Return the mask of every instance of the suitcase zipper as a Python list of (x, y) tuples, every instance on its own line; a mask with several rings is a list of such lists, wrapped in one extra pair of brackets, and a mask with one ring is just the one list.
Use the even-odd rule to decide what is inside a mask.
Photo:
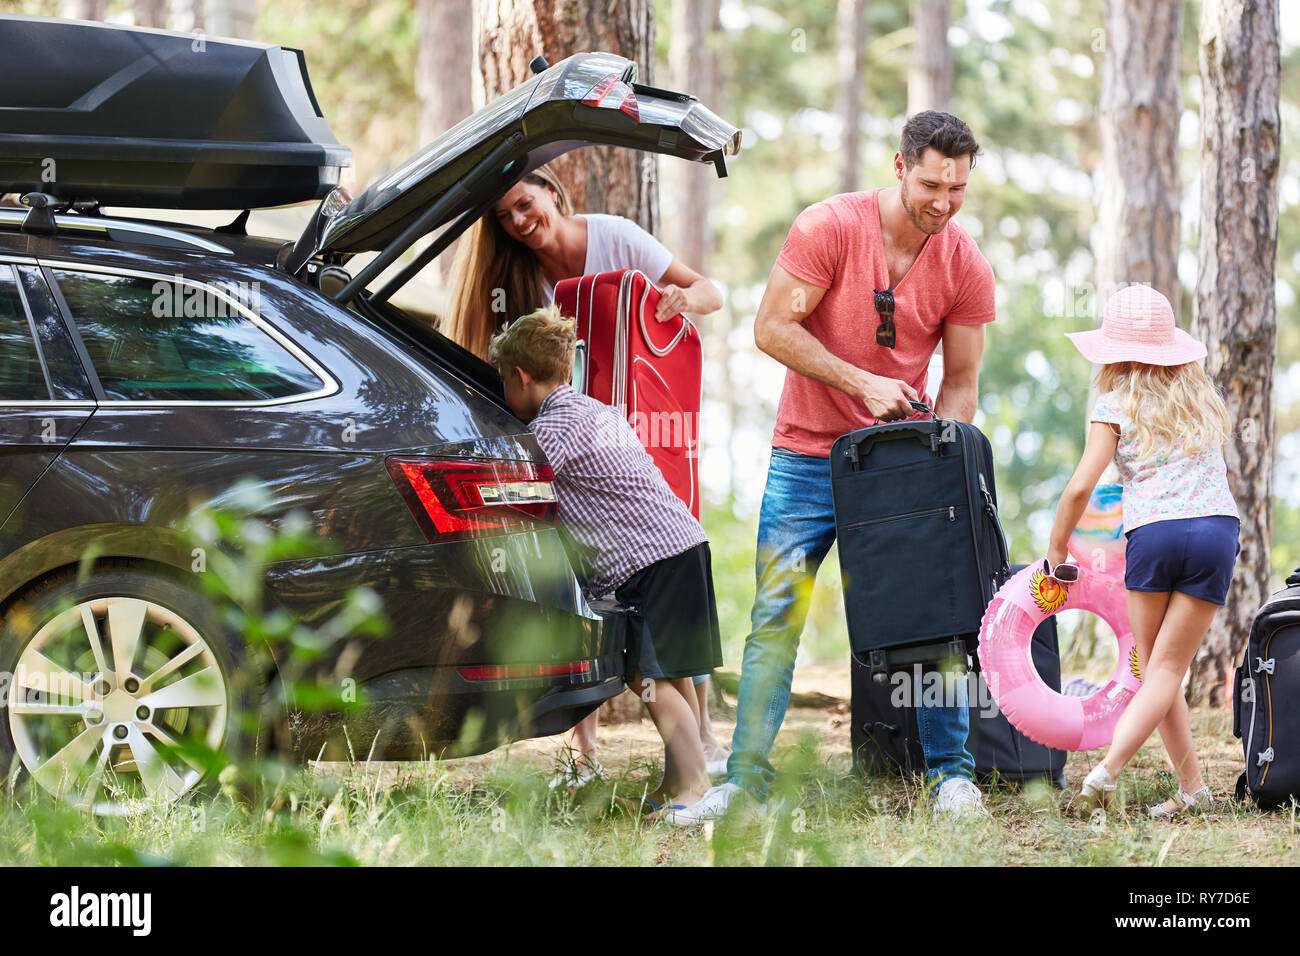
[(905, 513), (874, 518), (852, 523), (844, 526), (843, 531), (855, 530), (859, 528), (881, 523), (918, 517), (946, 513), (950, 522), (956, 522), (955, 506), (948, 505)]
[[(1263, 680), (1265, 691), (1267, 696), (1266, 701), (1268, 716), (1268, 737), (1264, 754), (1272, 750), (1271, 743), (1273, 724), (1271, 705), (1271, 682), (1268, 678), (1269, 672), (1260, 667), (1259, 672)], [(1263, 660), (1270, 660), (1269, 647), (1273, 638), (1278, 631), (1293, 625), (1289, 624), (1282, 624), (1274, 629), (1264, 643), (1263, 652)], [(1271, 760), (1265, 762), (1263, 771), (1259, 778), (1259, 785), (1262, 789), (1271, 765)], [(1255, 712), (1252, 708), (1251, 735), (1253, 738), (1254, 716)], [(1258, 693), (1253, 706), (1258, 708)], [(1246, 763), (1249, 767), (1249, 756)]]
[[(975, 517), (979, 512), (974, 499), (973, 480), (979, 473), (979, 463), (974, 461), (975, 451), (973, 447), (967, 448), (966, 443), (962, 442), (963, 463), (966, 474), (966, 490), (971, 517), (970, 527), (972, 544), (977, 573), (980, 581), (980, 592), (982, 598), (985, 591), (985, 582), (990, 580), (986, 574), (978, 531), (975, 525)], [(989, 598), (991, 601), (992, 595), (990, 590)], [(959, 427), (956, 432), (961, 435)]]

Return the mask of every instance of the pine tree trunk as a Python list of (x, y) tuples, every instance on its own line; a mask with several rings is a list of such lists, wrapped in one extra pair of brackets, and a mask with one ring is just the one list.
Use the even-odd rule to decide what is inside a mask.
[[(698, 96), (708, 106), (716, 100), (717, 81), (716, 57), (710, 47), (710, 38), (716, 31), (720, 0), (673, 0), (668, 59), (672, 88)], [(676, 229), (670, 248), (688, 266), (706, 275), (713, 242), (710, 213), (716, 190), (716, 172), (712, 167), (693, 163), (671, 162), (666, 166), (665, 179), (669, 201), (673, 206)]]
[(133, 18), (136, 25), (144, 27), (161, 28), (167, 28), (167, 0), (133, 0), (132, 4)]
[(858, 174), (861, 150), (861, 94), (867, 35), (866, 0), (839, 0), (837, 23), (838, 48), (837, 55), (840, 88), (839, 103), (843, 129), (842, 139), (843, 147), (838, 192), (855, 192), (859, 185)]
[(1177, 264), (1180, 242), (1178, 131), (1182, 107), (1180, 85), (1181, 0), (1107, 0), (1104, 62), (1100, 108), (1101, 155), (1097, 253), (1098, 311), (1113, 290), (1134, 283), (1148, 284), (1169, 298), (1178, 316), (1180, 300)]
[[(720, 0), (673, 0), (669, 33), (668, 60), (671, 88), (696, 95), (709, 107), (715, 107), (721, 82), (717, 44)], [(707, 276), (715, 239), (710, 213), (720, 190), (715, 170), (711, 166), (669, 160), (663, 167), (663, 198), (675, 226), (669, 248), (688, 266)], [(717, 394), (724, 396), (732, 415), (728, 418), (734, 432), (736, 391), (731, 382), (730, 308), (725, 308), (697, 322), (701, 332), (708, 366), (716, 362), (720, 378)], [(712, 369), (706, 369), (706, 375), (713, 375)]]
[(952, 87), (953, 63), (947, 36), (950, 18), (950, 0), (914, 0), (912, 7), (912, 23), (916, 36), (912, 61), (908, 79), (908, 115), (925, 110), (948, 110)]
[(60, 6), (60, 15), (64, 18), (86, 20), (104, 20), (107, 14), (107, 0), (65, 0)]
[(1276, 344), (1275, 283), (1280, 123), (1279, 10), (1277, 0), (1203, 0), (1199, 32), (1201, 89), (1202, 173), (1200, 245), (1195, 332), (1208, 346), (1207, 371), (1223, 391), (1235, 431), (1224, 449), (1231, 488), (1241, 514), (1241, 547), (1226, 608), (1218, 614), (1194, 662), (1188, 692), (1191, 702), (1222, 703), (1226, 680), (1245, 646), (1255, 611), (1267, 595), (1269, 583), (1274, 422), (1272, 400)]
[(472, 96), (472, 75), (476, 68), (474, 48), (473, 0), (416, 0), (416, 27), (417, 49), (415, 86), (419, 104), (419, 143), (424, 146), (474, 112)]
[[(602, 51), (619, 54), (638, 63), (638, 82), (653, 84), (654, 21), (652, 0), (632, 0), (614, 5), (587, 0), (477, 0), (480, 64), (486, 97), (489, 101), (530, 78), (528, 62), (541, 53), (553, 64), (578, 52)], [(558, 158), (550, 164), (569, 188), (576, 212), (602, 212), (625, 216), (652, 233), (659, 231), (656, 156), (610, 147), (585, 148)]]
[(251, 39), (254, 34), (257, 15), (257, 0), (209, 0), (207, 15), (207, 28), (213, 36)]
[[(474, 47), (473, 0), (416, 0), (416, 29), (417, 49), (415, 87), (419, 104), (418, 135), (421, 148), (474, 112), (472, 78), (476, 69)], [(448, 280), (455, 257), (455, 242), (438, 257), (439, 273), (444, 283)]]
[(170, 0), (172, 29), (183, 32), (204, 32), (207, 28), (207, 19), (205, 13), (205, 0)]

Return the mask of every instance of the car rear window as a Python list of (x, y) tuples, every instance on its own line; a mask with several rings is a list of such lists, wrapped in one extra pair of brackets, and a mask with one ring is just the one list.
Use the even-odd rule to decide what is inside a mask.
[(43, 372), (31, 325), (18, 289), (17, 278), (11, 266), (0, 264), (0, 400), (15, 401), (50, 400), (51, 394)]
[(231, 297), (210, 286), (155, 278), (52, 270), (77, 327), (108, 400), (145, 401), (267, 401), (303, 395), (319, 390), (326, 384), (262, 326), (232, 304)]

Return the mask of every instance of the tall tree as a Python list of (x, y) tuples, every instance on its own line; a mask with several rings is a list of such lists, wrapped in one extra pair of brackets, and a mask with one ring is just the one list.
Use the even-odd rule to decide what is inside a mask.
[(65, 0), (60, 6), (60, 15), (70, 19), (93, 20), (103, 20), (107, 13), (107, 0)]
[(1177, 270), (1180, 234), (1178, 150), (1178, 131), (1182, 107), (1180, 85), (1181, 0), (1107, 0), (1105, 18), (1105, 48), (1100, 106), (1101, 161), (1097, 178), (1100, 184), (1096, 251), (1099, 300), (1120, 286), (1135, 283), (1149, 284), (1168, 297), (1178, 315), (1180, 292)]
[[(618, 54), (637, 62), (639, 82), (653, 84), (654, 21), (652, 0), (631, 0), (617, 4), (602, 4), (595, 0), (475, 0), (479, 32), (480, 65), (486, 97), (491, 100), (530, 78), (528, 62), (541, 53), (553, 64), (575, 53), (599, 50)], [(624, 149), (601, 147), (568, 154), (550, 164), (570, 189), (576, 210), (623, 215), (655, 234), (659, 226), (656, 157)]]
[(1275, 283), (1280, 127), (1279, 7), (1276, 0), (1203, 0), (1199, 30), (1199, 64), (1201, 83), (1202, 180), (1199, 266), (1196, 293), (1195, 330), (1208, 346), (1207, 371), (1223, 391), (1235, 431), (1225, 448), (1229, 481), (1241, 515), (1240, 551), (1226, 609), (1217, 616), (1192, 668), (1189, 695), (1193, 701), (1222, 702), (1227, 674), (1247, 641), (1254, 613), (1268, 592), (1273, 458), (1273, 381), (1276, 345)]
[[(672, 88), (697, 96), (707, 105), (715, 109), (722, 80), (719, 59), (719, 0), (673, 0), (669, 27), (668, 63)], [(685, 264), (707, 276), (715, 239), (710, 213), (720, 190), (715, 170), (708, 165), (671, 161), (663, 165), (665, 193), (675, 224), (670, 248)], [(735, 388), (732, 379), (731, 311), (726, 307), (699, 323), (709, 363), (717, 363), (718, 401), (727, 408), (728, 433), (736, 432), (744, 399), (744, 390)], [(731, 488), (735, 486), (738, 466), (731, 443), (718, 451), (728, 456)]]
[[(671, 10), (672, 21), (668, 51), (668, 64), (673, 88), (698, 96), (707, 105), (714, 105), (718, 83), (717, 59), (711, 48), (711, 38), (716, 34), (720, 0), (673, 0)], [(671, 172), (664, 180), (672, 184), (673, 203), (677, 213), (672, 249), (685, 262), (698, 271), (706, 274), (713, 243), (710, 211), (715, 194), (716, 172), (709, 166), (676, 162), (666, 166)]]
[(914, 0), (912, 7), (912, 23), (915, 33), (915, 41), (908, 81), (908, 115), (928, 109), (947, 110), (951, 96), (953, 77), (953, 61), (948, 39), (950, 16), (950, 0)]
[(165, 28), (167, 24), (167, 0), (133, 0), (132, 7), (135, 24), (144, 27)]
[(838, 188), (839, 193), (858, 190), (861, 143), (861, 96), (867, 34), (866, 0), (839, 0), (837, 18), (837, 64), (839, 76), (839, 102), (843, 131), (843, 147)]
[[(473, 0), (417, 0), (415, 9), (417, 50), (415, 88), (419, 104), (418, 136), (420, 146), (426, 145), (474, 111), (472, 76), (476, 69), (474, 52)], [(454, 245), (438, 257), (441, 279), (447, 281), (455, 258)]]
[(257, 17), (257, 0), (208, 0), (207, 21), (207, 29), (216, 36), (249, 39), (253, 38)]
[(171, 18), (174, 30), (188, 32), (204, 32), (207, 28), (207, 19), (205, 15), (205, 0), (171, 0), (172, 14)]
[(415, 87), (419, 104), (419, 142), (424, 146), (473, 112), (472, 76), (477, 67), (474, 56), (473, 0), (417, 0), (415, 9), (417, 49)]

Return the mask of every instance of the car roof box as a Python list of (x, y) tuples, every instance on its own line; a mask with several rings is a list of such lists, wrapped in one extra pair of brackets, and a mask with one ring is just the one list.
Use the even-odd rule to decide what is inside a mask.
[(77, 21), (7, 15), (0, 17), (0, 143), (0, 192), (41, 191), (69, 201), (96, 200), (100, 205), (229, 209), (267, 207), (323, 198), (338, 184), (341, 167), (351, 165), (351, 151), (337, 142), (315, 101), (302, 52), (277, 46), (173, 32)]

